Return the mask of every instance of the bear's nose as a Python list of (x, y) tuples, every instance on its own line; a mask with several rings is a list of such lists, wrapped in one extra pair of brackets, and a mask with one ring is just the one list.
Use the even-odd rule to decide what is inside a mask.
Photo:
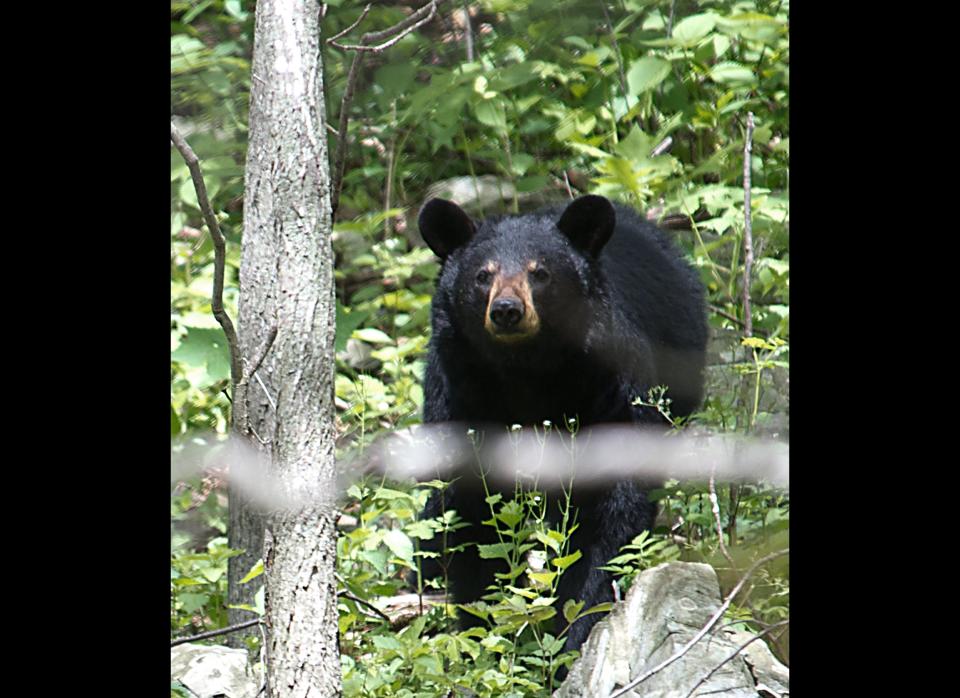
[(524, 311), (523, 303), (518, 298), (503, 298), (495, 300), (491, 305), (490, 314), (491, 321), (499, 328), (504, 329), (508, 329), (516, 325), (522, 319)]

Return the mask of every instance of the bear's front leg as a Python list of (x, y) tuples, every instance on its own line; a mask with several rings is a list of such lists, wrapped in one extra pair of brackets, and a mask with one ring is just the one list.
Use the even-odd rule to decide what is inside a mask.
[[(440, 556), (424, 558), (421, 567), (424, 579), (438, 577), (448, 584), (448, 594), (457, 604), (465, 604), (477, 601), (488, 591), (488, 586), (495, 582), (495, 572), (506, 572), (506, 566), (502, 560), (481, 558), (477, 546), (499, 542), (496, 530), (492, 526), (482, 525), (482, 521), (490, 518), (491, 514), (482, 489), (475, 483), (467, 479), (452, 484), (444, 491), (436, 491), (428, 501), (421, 518), (439, 518), (447, 511), (454, 510), (459, 514), (460, 520), (468, 525), (445, 534), (439, 534), (432, 539), (421, 544), (421, 550), (436, 552)], [(460, 610), (458, 614), (459, 626), (464, 629), (482, 624), (481, 619), (466, 611)], [(408, 575), (408, 583), (416, 585), (416, 573)], [(464, 549), (455, 551), (461, 544)]]
[[(579, 510), (577, 520), (581, 523), (570, 539), (569, 551), (580, 550), (582, 557), (564, 572), (558, 588), (558, 633), (568, 625), (561, 610), (567, 600), (584, 601), (583, 611), (597, 604), (614, 601), (613, 574), (598, 568), (606, 565), (618, 554), (621, 547), (645, 530), (651, 530), (656, 516), (656, 505), (650, 502), (638, 483), (631, 481), (620, 481), (606, 490), (588, 490), (577, 493), (575, 484), (573, 503)], [(588, 637), (593, 626), (602, 618), (602, 614), (590, 614), (574, 623), (568, 631), (563, 650), (578, 650)]]

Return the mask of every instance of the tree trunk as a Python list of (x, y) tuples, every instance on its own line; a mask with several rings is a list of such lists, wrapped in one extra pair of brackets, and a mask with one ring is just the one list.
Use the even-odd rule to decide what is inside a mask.
[[(264, 519), (263, 554), (266, 575), (267, 663), (268, 695), (289, 698), (341, 695), (334, 571), (336, 554), (333, 403), (335, 311), (331, 238), (330, 181), (325, 134), (318, 3), (314, 0), (258, 0), (256, 15), (244, 205), (244, 227), (240, 276), (239, 335), (242, 354), (249, 363), (262, 355), (273, 327), (277, 336), (255, 376), (234, 395), (234, 429), (249, 425), (252, 444), (269, 453), (273, 478), (283, 498)], [(246, 546), (256, 547), (256, 516), (250, 517), (242, 501), (230, 523), (248, 524)], [(236, 566), (240, 576), (250, 568), (246, 561)]]

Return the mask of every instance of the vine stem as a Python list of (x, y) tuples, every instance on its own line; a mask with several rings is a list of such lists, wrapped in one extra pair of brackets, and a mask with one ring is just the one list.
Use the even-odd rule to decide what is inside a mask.
[(754, 116), (752, 112), (747, 113), (747, 128), (745, 137), (743, 173), (744, 185), (744, 249), (745, 253), (744, 266), (743, 298), (744, 314), (744, 335), (748, 337), (752, 336), (752, 322), (750, 298), (750, 284), (753, 262), (752, 221), (751, 212), (751, 171), (752, 149), (752, 137), (754, 129)]
[(211, 302), (212, 313), (223, 329), (229, 347), (232, 385), (236, 386), (241, 381), (242, 371), (238, 339), (233, 323), (223, 306), (223, 289), (225, 269), (225, 240), (221, 232), (220, 226), (209, 199), (198, 157), (172, 121), (171, 123), (171, 140), (183, 158), (190, 172), (199, 205), (213, 242), (215, 255), (214, 270), (214, 284)]

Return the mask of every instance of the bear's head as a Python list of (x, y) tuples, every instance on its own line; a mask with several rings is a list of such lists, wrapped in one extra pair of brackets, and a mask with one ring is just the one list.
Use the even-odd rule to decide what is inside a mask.
[(517, 354), (552, 342), (582, 347), (588, 327), (604, 309), (606, 295), (597, 258), (614, 231), (617, 213), (605, 197), (589, 195), (577, 199), (564, 208), (553, 208), (531, 214), (490, 218), (477, 225), (457, 204), (437, 198), (426, 203), (419, 214), (419, 227), (426, 244), (444, 261), (434, 305), (440, 304), (450, 323), (471, 340), (472, 346), (489, 352)]

